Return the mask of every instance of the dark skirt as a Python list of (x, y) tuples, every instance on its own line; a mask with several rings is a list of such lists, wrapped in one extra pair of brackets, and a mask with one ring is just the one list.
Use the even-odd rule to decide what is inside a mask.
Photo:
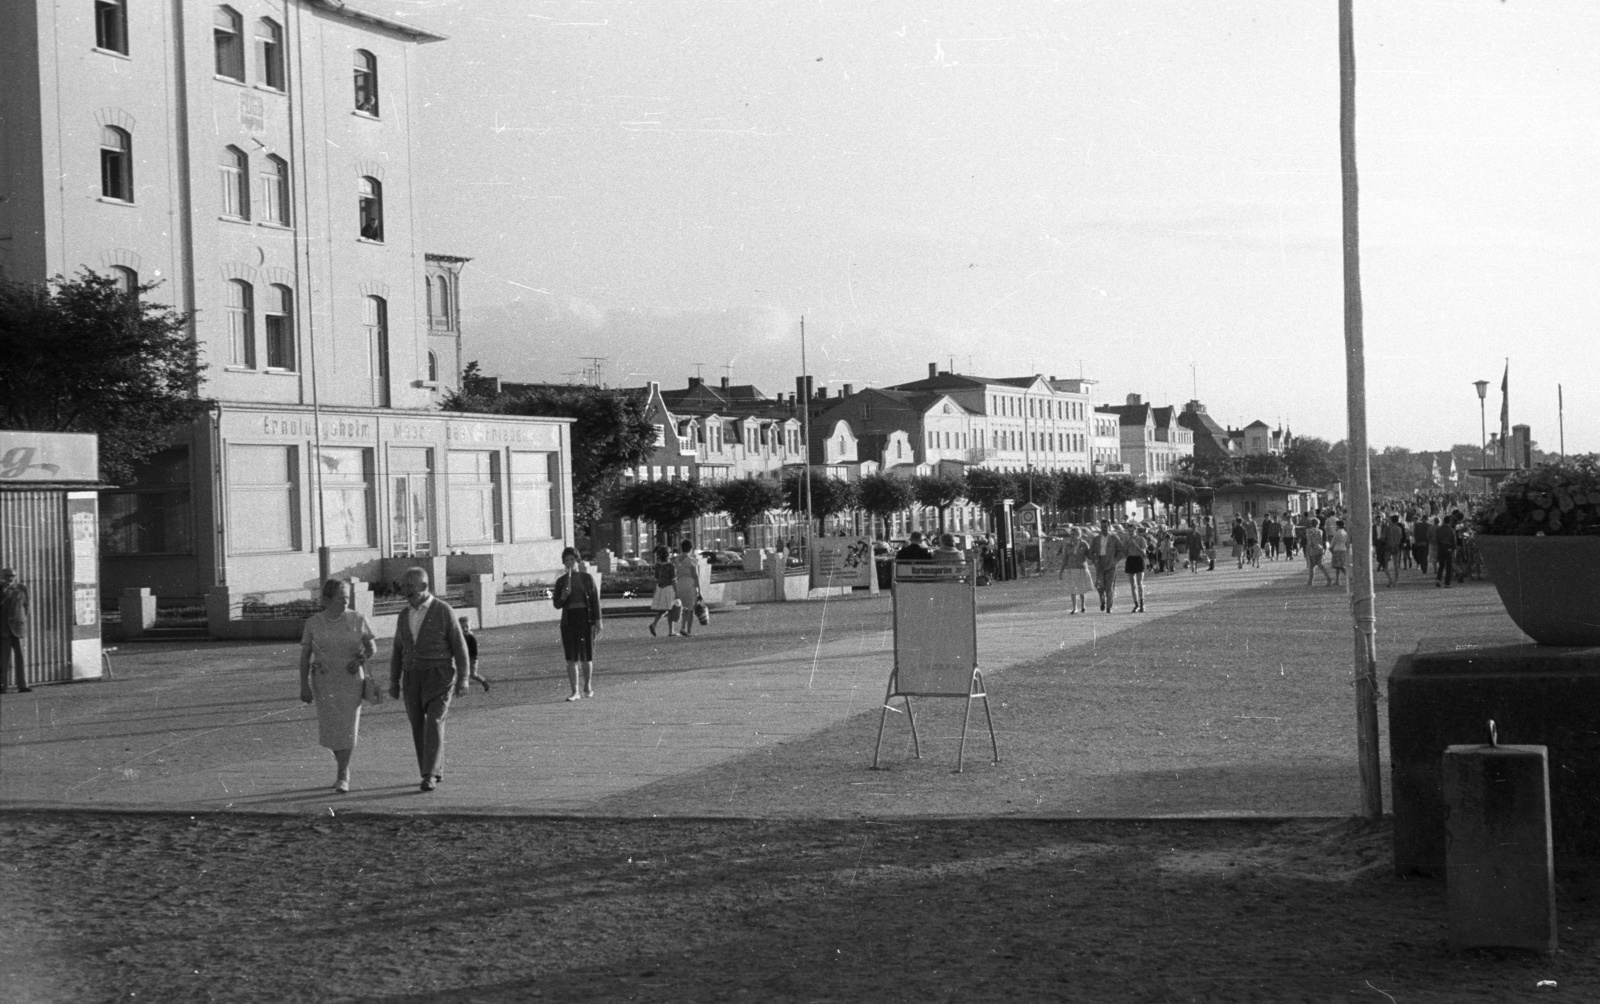
[(1125, 572), (1128, 574), (1138, 574), (1145, 572), (1145, 557), (1141, 555), (1128, 555), (1125, 560)]
[(586, 608), (564, 609), (559, 627), (566, 662), (593, 662), (593, 631)]

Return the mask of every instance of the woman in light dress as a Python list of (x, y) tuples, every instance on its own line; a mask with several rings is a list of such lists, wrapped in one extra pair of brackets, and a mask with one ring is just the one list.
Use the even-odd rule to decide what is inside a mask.
[(322, 585), (323, 611), (308, 618), (303, 632), (300, 663), (301, 701), (316, 704), (320, 745), (333, 751), (337, 770), (334, 790), (340, 793), (349, 792), (350, 761), (357, 739), (367, 661), (374, 655), (377, 646), (371, 627), (361, 614), (348, 609), (349, 596), (344, 582), (332, 578)]
[(1062, 549), (1061, 566), (1058, 578), (1063, 584), (1072, 603), (1071, 614), (1086, 612), (1086, 593), (1094, 588), (1093, 578), (1089, 568), (1089, 547), (1078, 528), (1072, 527)]

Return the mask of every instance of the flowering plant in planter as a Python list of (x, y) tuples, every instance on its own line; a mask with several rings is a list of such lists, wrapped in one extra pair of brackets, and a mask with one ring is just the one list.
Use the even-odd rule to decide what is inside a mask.
[(1550, 464), (1513, 473), (1502, 482), (1496, 500), (1475, 514), (1474, 525), (1479, 534), (1496, 536), (1565, 536), (1600, 535), (1600, 460), (1594, 454), (1558, 464)]

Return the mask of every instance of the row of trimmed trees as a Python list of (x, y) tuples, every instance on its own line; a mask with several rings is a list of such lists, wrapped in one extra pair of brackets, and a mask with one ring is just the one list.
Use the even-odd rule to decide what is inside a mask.
[[(1080, 521), (1090, 520), (1102, 509), (1141, 500), (1177, 509), (1194, 500), (1194, 485), (1180, 480), (1142, 486), (1129, 477), (1061, 471), (1018, 474), (978, 468), (967, 471), (965, 476), (933, 475), (904, 479), (876, 473), (855, 481), (810, 474), (810, 511), (817, 521), (856, 510), (870, 516), (886, 538), (894, 516), (916, 507), (935, 510), (940, 530), (946, 528), (949, 509), (970, 502), (989, 512), (1007, 498), (1020, 502), (1034, 501), (1055, 513)], [(725, 513), (732, 527), (749, 539), (750, 528), (770, 512), (783, 511), (795, 514), (806, 512), (806, 476), (795, 471), (782, 480), (674, 481), (634, 482), (614, 492), (607, 507), (612, 515), (651, 522), (670, 540), (700, 516)]]

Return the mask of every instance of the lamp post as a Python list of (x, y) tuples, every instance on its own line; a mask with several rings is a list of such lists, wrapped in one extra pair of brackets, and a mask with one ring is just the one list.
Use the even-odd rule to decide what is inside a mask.
[[(1482, 456), (1482, 464), (1484, 468), (1488, 467), (1487, 459), (1485, 406), (1486, 392), (1490, 381), (1480, 380), (1474, 382), (1480, 402), (1480, 444)], [(1482, 477), (1484, 490), (1487, 494), (1489, 488), (1489, 480), (1487, 474)]]

